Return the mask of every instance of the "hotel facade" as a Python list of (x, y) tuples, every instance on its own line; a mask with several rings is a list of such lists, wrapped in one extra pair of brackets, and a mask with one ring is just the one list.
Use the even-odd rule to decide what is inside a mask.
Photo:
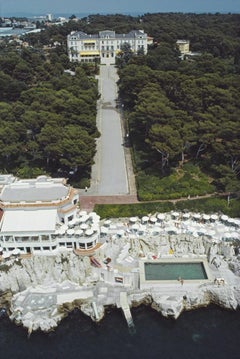
[[(78, 202), (79, 196), (77, 190), (67, 184), (65, 178), (52, 178), (45, 176), (40, 176), (35, 179), (18, 179), (11, 175), (0, 175), (0, 242), (1, 252), (11, 252), (17, 249), (21, 254), (50, 254), (55, 252), (61, 248), (80, 250), (88, 250), (94, 248), (98, 240), (99, 234), (98, 226), (93, 227), (94, 218), (87, 218), (79, 215)], [(85, 227), (81, 229), (83, 222)]]
[(146, 33), (142, 30), (133, 30), (126, 34), (116, 34), (115, 31), (106, 30), (104, 31), (100, 31), (99, 34), (87, 34), (81, 31), (76, 32), (72, 32), (67, 38), (67, 43), (68, 55), (71, 62), (93, 62), (97, 60), (102, 64), (108, 65), (115, 64), (116, 57), (121, 51), (123, 44), (129, 44), (132, 51), (136, 54), (139, 52), (147, 53), (148, 44), (152, 43), (152, 38), (149, 38)]

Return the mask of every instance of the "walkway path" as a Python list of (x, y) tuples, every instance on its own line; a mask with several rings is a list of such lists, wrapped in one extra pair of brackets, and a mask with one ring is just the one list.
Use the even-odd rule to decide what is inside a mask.
[(91, 185), (88, 191), (89, 194), (94, 195), (125, 195), (129, 193), (129, 188), (127, 170), (125, 159), (125, 155), (123, 143), (123, 127), (121, 123), (121, 115), (119, 111), (116, 107), (116, 100), (118, 95), (117, 90), (117, 81), (118, 79), (116, 67), (110, 65), (108, 66), (100, 66), (99, 85), (99, 90), (101, 97), (98, 103), (97, 122), (97, 126), (102, 136), (97, 141), (97, 152), (95, 158), (95, 164), (92, 168), (92, 176)]

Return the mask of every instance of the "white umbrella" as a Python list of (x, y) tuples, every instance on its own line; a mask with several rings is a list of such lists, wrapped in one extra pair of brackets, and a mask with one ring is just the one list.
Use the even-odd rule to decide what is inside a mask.
[(94, 232), (98, 231), (99, 227), (97, 224), (93, 224), (91, 227), (91, 228)]
[(83, 234), (83, 230), (82, 229), (79, 229), (75, 230), (75, 235), (77, 236), (81, 236)]
[(88, 229), (85, 231), (85, 235), (89, 236), (93, 235), (94, 231), (92, 229)]
[(206, 214), (203, 215), (203, 220), (207, 221), (210, 220), (210, 216)]
[(171, 226), (170, 226), (166, 228), (165, 227), (165, 231), (170, 234), (171, 233), (176, 234), (177, 233), (177, 229), (175, 227)]
[(239, 239), (240, 238), (240, 234), (237, 232), (230, 232), (232, 233), (228, 233), (230, 234), (229, 238), (235, 239)]
[(134, 230), (138, 230), (139, 229), (139, 225), (136, 223), (134, 224), (133, 224), (131, 228)]
[(66, 230), (64, 229), (59, 228), (61, 229), (58, 230), (58, 234), (61, 236), (65, 234)]
[(74, 229), (68, 229), (67, 231), (67, 235), (68, 235), (72, 236), (75, 232)]
[(87, 215), (85, 215), (81, 217), (80, 216), (79, 221), (81, 223), (85, 223), (89, 218), (89, 216)]
[(12, 255), (19, 255), (20, 253), (20, 249), (19, 248), (15, 248), (12, 252)]
[(107, 234), (108, 232), (108, 228), (104, 227), (101, 227), (100, 232), (103, 234)]
[(219, 217), (215, 214), (214, 214), (210, 216), (211, 220), (216, 221), (218, 218)]
[(190, 214), (188, 213), (184, 213), (182, 217), (184, 218), (182, 219), (189, 219), (190, 218)]
[(172, 215), (172, 217), (178, 217), (179, 215), (179, 213), (177, 212), (173, 212)]
[(73, 219), (72, 220), (68, 222), (68, 227), (70, 228), (74, 227), (76, 223), (76, 219), (75, 218)]
[(130, 217), (129, 220), (130, 222), (135, 223), (139, 220), (138, 219), (137, 217)]
[(80, 225), (80, 229), (85, 230), (89, 227), (88, 226), (86, 223), (84, 223)]
[(157, 222), (157, 218), (155, 216), (151, 216), (150, 218), (150, 222), (155, 223)]
[(117, 231), (117, 235), (119, 236), (123, 236), (125, 232), (123, 229), (121, 229)]
[(160, 228), (159, 227), (155, 227), (151, 229), (151, 233), (154, 235), (156, 235), (160, 233)]
[(163, 221), (165, 218), (165, 214), (161, 213), (160, 212), (157, 216), (157, 219), (161, 221)]
[(82, 210), (79, 212), (79, 216), (83, 216), (87, 215), (87, 211), (83, 210)]
[(62, 225), (61, 225), (60, 229), (61, 231), (65, 231), (66, 232), (68, 228), (69, 227), (65, 224), (64, 224)]
[(142, 219), (141, 219), (143, 223), (148, 222), (149, 218), (148, 216), (143, 216)]
[(207, 236), (212, 237), (217, 233), (213, 230), (208, 230), (206, 234)]
[(221, 218), (222, 221), (227, 221), (228, 220), (228, 216), (226, 215), (222, 215)]
[(5, 252), (2, 254), (2, 258), (5, 259), (9, 258), (11, 254), (9, 252)]
[(111, 222), (111, 220), (105, 220), (103, 225), (107, 227), (110, 226)]
[(205, 228), (201, 228), (197, 230), (197, 233), (200, 235), (204, 235), (209, 231)]
[(202, 216), (198, 213), (194, 213), (196, 214), (193, 214), (193, 217), (196, 219), (200, 219), (201, 217)]

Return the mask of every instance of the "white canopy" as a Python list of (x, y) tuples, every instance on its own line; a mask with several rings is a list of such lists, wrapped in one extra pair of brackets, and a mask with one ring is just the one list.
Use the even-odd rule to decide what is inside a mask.
[(148, 222), (149, 218), (148, 216), (143, 216), (141, 220), (143, 221), (141, 222)]
[(157, 218), (155, 216), (151, 216), (149, 220), (151, 221), (149, 222), (156, 223), (157, 222)]
[(81, 236), (83, 234), (83, 230), (82, 229), (79, 229), (75, 230), (75, 235), (77, 236)]
[(67, 232), (67, 234), (72, 236), (75, 232), (74, 229), (68, 229)]

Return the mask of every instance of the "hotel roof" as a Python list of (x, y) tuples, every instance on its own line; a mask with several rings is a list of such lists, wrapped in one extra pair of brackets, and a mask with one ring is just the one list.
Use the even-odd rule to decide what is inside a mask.
[(4, 186), (1, 192), (0, 196), (0, 200), (3, 202), (17, 203), (22, 202), (26, 202), (30, 203), (38, 201), (44, 202), (48, 202), (60, 200), (66, 197), (70, 189), (63, 183), (62, 179), (55, 179), (49, 178), (45, 176), (41, 176), (36, 179), (24, 180), (20, 180), (9, 184)]
[(1, 232), (7, 232), (11, 233), (22, 232), (20, 233), (27, 232), (44, 232), (55, 231), (56, 224), (57, 218), (57, 209), (52, 209), (48, 210), (44, 209), (45, 210), (25, 210), (9, 211), (5, 212), (3, 216), (1, 228)]

